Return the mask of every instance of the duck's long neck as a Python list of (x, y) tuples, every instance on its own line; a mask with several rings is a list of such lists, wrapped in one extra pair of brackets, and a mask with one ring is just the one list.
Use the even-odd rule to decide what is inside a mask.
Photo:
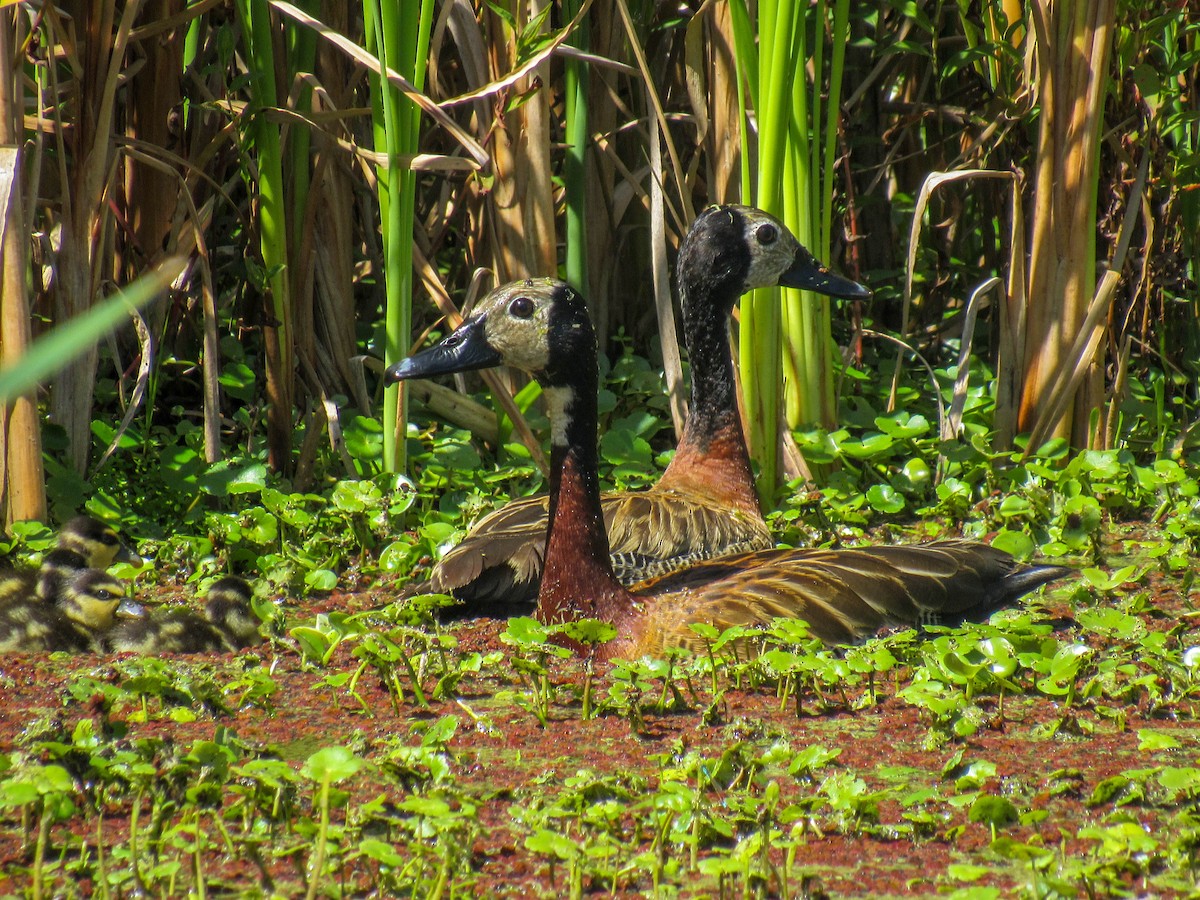
[(614, 576), (609, 556), (609, 543), (603, 519), (597, 471), (597, 395), (594, 365), (580, 359), (580, 369), (590, 369), (590, 377), (573, 372), (571, 385), (544, 388), (552, 430), (549, 529), (537, 610), (539, 620), (551, 624), (596, 617), (617, 625), (633, 606), (634, 600)]
[(711, 284), (691, 274), (681, 264), (678, 281), (684, 316), (684, 329), (691, 367), (691, 400), (687, 422), (674, 458), (660, 481), (660, 487), (684, 487), (716, 494), (718, 500), (755, 512), (760, 511), (751, 466), (738, 409), (734, 373), (730, 354), (728, 324), (730, 313), (740, 294), (740, 284)]

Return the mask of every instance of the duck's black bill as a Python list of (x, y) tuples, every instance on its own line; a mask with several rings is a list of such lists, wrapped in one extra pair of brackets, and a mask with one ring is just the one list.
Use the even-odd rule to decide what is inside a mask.
[(433, 347), (400, 361), (386, 370), (385, 379), (388, 383), (417, 378), (422, 378), (494, 367), (501, 364), (500, 354), (487, 343), (483, 317), (467, 319), (452, 333)]
[(807, 249), (802, 246), (798, 250), (792, 265), (780, 278), (779, 285), (812, 291), (834, 297), (849, 299), (868, 299), (872, 293), (867, 287), (833, 272), (816, 259)]

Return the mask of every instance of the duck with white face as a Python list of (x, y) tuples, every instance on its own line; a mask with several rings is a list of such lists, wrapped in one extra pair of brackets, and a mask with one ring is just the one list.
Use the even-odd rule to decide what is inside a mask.
[(551, 428), (550, 521), (536, 616), (548, 625), (595, 617), (617, 627), (617, 639), (592, 650), (565, 639), (567, 644), (602, 658), (656, 656), (675, 646), (703, 652), (705, 642), (690, 626), (702, 623), (721, 630), (734, 626), (765, 626), (778, 617), (804, 619), (813, 635), (829, 643), (853, 643), (886, 627), (949, 624), (982, 619), (1039, 586), (1071, 573), (1066, 567), (1021, 564), (1010, 555), (985, 544), (953, 539), (914, 546), (884, 546), (842, 550), (768, 549), (719, 557), (628, 588), (616, 578), (611, 564), (597, 475), (597, 344), (584, 300), (568, 284), (544, 278), (500, 286), (483, 300), (475, 314), (438, 345), (390, 367), (387, 374), (393, 380), (432, 376), (508, 363), (524, 369), (544, 388)]
[[(710, 207), (697, 217), (680, 245), (675, 279), (683, 315), (683, 334), (691, 369), (691, 400), (687, 422), (674, 457), (659, 481), (647, 490), (604, 493), (600, 502), (610, 541), (610, 558), (618, 579), (627, 586), (719, 555), (773, 547), (775, 542), (761, 511), (738, 411), (734, 371), (730, 356), (729, 323), (738, 299), (749, 290), (777, 285), (805, 289), (833, 297), (861, 299), (871, 296), (867, 288), (831, 271), (802, 246), (781, 221), (763, 211), (741, 205)], [(535, 601), (542, 568), (549, 504), (547, 494), (516, 499), (480, 520), (463, 540), (437, 563), (428, 582), (412, 589), (452, 595), (474, 613), (514, 612)], [(536, 368), (540, 360), (513, 355), (510, 363), (518, 368)]]

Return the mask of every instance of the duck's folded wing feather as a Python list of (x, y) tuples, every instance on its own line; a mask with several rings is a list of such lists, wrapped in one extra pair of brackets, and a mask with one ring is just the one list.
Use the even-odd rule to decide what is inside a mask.
[[(607, 494), (602, 497), (602, 509), (610, 541), (611, 556), (617, 578), (628, 585), (722, 555), (770, 547), (774, 540), (762, 519), (688, 493), (652, 489), (644, 492)], [(548, 497), (538, 496), (516, 500), (483, 518), (473, 530), (436, 565), (428, 582), (414, 587), (425, 593), (445, 593), (474, 606), (506, 605), (535, 602), (543, 563), (548, 512)]]
[(637, 629), (652, 652), (651, 644), (701, 646), (688, 624), (703, 621), (722, 629), (736, 625), (763, 625), (780, 616), (806, 620), (813, 635), (830, 644), (855, 642), (885, 627), (959, 623), (983, 619), (1033, 589), (1071, 572), (1062, 566), (1024, 566), (1008, 554), (987, 545), (963, 541), (945, 541), (926, 545), (877, 547), (845, 550), (771, 550), (726, 557), (637, 585), (634, 593), (645, 598), (645, 622)]

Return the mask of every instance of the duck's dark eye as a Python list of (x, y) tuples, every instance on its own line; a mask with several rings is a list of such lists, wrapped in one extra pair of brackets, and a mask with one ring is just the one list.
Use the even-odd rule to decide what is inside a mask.
[(761, 244), (768, 245), (773, 243), (777, 240), (779, 233), (777, 228), (772, 224), (761, 224), (756, 231), (756, 237)]
[(528, 319), (533, 315), (535, 307), (534, 303), (529, 297), (519, 296), (511, 301), (509, 307), (510, 314), (521, 319)]

